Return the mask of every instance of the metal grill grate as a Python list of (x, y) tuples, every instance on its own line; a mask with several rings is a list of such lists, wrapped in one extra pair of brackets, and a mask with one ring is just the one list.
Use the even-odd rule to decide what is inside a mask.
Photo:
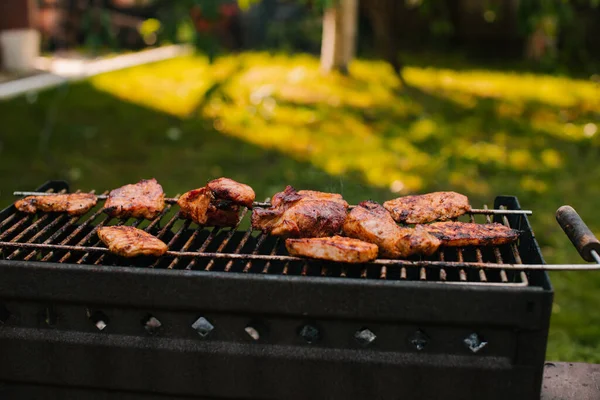
[[(130, 266), (166, 269), (177, 269), (276, 275), (315, 276), (343, 278), (439, 282), (449, 284), (525, 286), (529, 283), (517, 244), (494, 247), (442, 248), (431, 257), (405, 260), (377, 260), (368, 264), (349, 265), (290, 257), (285, 249), (284, 240), (252, 230), (249, 223), (250, 211), (243, 207), (239, 224), (234, 228), (203, 227), (182, 218), (172, 205), (175, 199), (169, 199), (166, 209), (154, 220), (111, 218), (102, 212), (103, 202), (99, 201), (96, 207), (81, 217), (71, 217), (63, 214), (41, 213), (30, 215), (19, 212), (13, 207), (6, 210), (0, 220), (0, 245), (2, 259), (111, 266)], [(156, 236), (168, 244), (169, 251), (161, 258), (143, 257), (134, 260), (122, 258), (109, 253), (95, 233), (100, 226), (130, 225), (144, 230)], [(495, 220), (510, 226), (508, 215), (512, 217), (514, 228), (520, 229), (522, 219), (527, 212), (518, 210), (489, 210), (485, 207), (459, 219), (464, 221), (486, 223), (494, 216)], [(106, 199), (106, 193), (101, 193), (99, 200)], [(256, 203), (255, 206), (265, 206), (269, 203)]]

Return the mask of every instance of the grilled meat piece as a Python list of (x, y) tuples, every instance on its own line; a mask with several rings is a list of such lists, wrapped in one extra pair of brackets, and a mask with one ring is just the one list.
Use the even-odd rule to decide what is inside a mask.
[(304, 190), (296, 191), (292, 186), (288, 185), (284, 191), (276, 193), (272, 198), (271, 203), (271, 208), (282, 207), (287, 208), (302, 199), (307, 199), (331, 201), (340, 204), (345, 208), (349, 207), (347, 203), (340, 194), (308, 190)]
[(503, 225), (498, 223), (484, 224), (457, 222), (438, 222), (426, 226), (427, 231), (441, 240), (443, 246), (459, 247), (468, 246), (486, 246), (490, 245), (495, 246), (513, 242), (518, 239), (519, 232)]
[(379, 248), (380, 256), (386, 258), (404, 258), (414, 254), (422, 254), (429, 255), (435, 252), (440, 245), (440, 240), (426, 231), (423, 226), (418, 225), (414, 228), (402, 228), (397, 225), (387, 211), (378, 203), (370, 201), (365, 201), (356, 206), (348, 215), (343, 227), (343, 232), (348, 236), (376, 244)]
[(206, 185), (212, 192), (215, 199), (219, 199), (229, 201), (234, 204), (241, 205), (251, 208), (255, 199), (255, 194), (252, 188), (245, 184), (240, 183), (228, 178), (223, 177), (211, 181)]
[(239, 221), (239, 216), (240, 206), (252, 207), (255, 197), (254, 192), (250, 186), (235, 181), (228, 178), (220, 178), (209, 182), (205, 187), (190, 191), (181, 196), (177, 202), (181, 209), (182, 216), (192, 220), (197, 223), (208, 226), (235, 226)]
[(105, 203), (104, 210), (109, 216), (120, 218), (141, 218), (152, 219), (159, 215), (163, 210), (165, 206), (163, 189), (159, 183), (154, 178), (149, 180), (142, 180), (135, 184), (129, 184), (113, 190), (109, 194), (107, 201)]
[(97, 233), (99, 237), (108, 247), (110, 252), (125, 257), (133, 257), (141, 255), (146, 255), (161, 256), (168, 250), (167, 245), (159, 239), (144, 231), (130, 226), (110, 226), (108, 227), (102, 227), (98, 229)]
[(58, 194), (39, 196), (29, 196), (17, 201), (14, 206), (20, 211), (27, 213), (34, 213), (39, 210), (45, 212), (64, 212), (74, 216), (84, 214), (97, 204), (97, 198), (94, 194), (76, 193), (72, 194)]
[(377, 257), (378, 247), (374, 244), (368, 243), (361, 240), (337, 236), (332, 237), (314, 238), (292, 239), (286, 239), (286, 247), (290, 255), (314, 258), (324, 260), (348, 263), (362, 263), (372, 261)]
[(252, 227), (277, 236), (306, 237), (322, 237), (334, 235), (340, 232), (345, 218), (348, 205), (340, 195), (313, 191), (297, 191), (289, 185), (284, 191), (273, 196), (271, 207), (267, 209), (259, 208), (254, 209), (252, 215)]
[(383, 205), (397, 222), (408, 224), (421, 224), (439, 220), (444, 221), (460, 216), (471, 210), (467, 196), (454, 192), (435, 192), (429, 194), (400, 197), (390, 201), (386, 201)]
[(178, 199), (177, 203), (180, 207), (180, 211), (182, 216), (195, 222), (201, 225), (207, 224), (208, 216), (207, 212), (212, 198), (211, 191), (206, 187), (203, 188), (195, 189), (185, 193)]
[(211, 202), (208, 207), (207, 214), (207, 220), (206, 225), (209, 226), (232, 227), (236, 226), (239, 221), (240, 217), (239, 211), (240, 207), (236, 205), (231, 204), (226, 207), (219, 207), (214, 204), (214, 202)]

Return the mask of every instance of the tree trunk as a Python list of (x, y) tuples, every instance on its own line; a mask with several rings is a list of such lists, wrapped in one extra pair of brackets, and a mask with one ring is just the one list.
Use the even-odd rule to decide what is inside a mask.
[(375, 41), (374, 45), (380, 55), (385, 61), (389, 62), (399, 78), (403, 86), (407, 86), (402, 74), (403, 65), (399, 57), (399, 51), (397, 41), (399, 35), (397, 21), (398, 11), (397, 7), (401, 7), (401, 2), (397, 0), (369, 0), (367, 10), (368, 14), (374, 34)]
[(323, 71), (328, 72), (332, 70), (338, 70), (347, 74), (349, 63), (355, 55), (356, 47), (358, 4), (358, 0), (341, 0), (333, 7), (326, 9), (323, 18), (323, 30), (321, 54), (321, 67)]

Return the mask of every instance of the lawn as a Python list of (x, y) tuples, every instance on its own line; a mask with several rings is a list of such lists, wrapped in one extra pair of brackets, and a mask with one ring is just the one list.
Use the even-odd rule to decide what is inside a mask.
[[(201, 56), (191, 56), (102, 75), (80, 83), (0, 103), (0, 202), (10, 204), (15, 189), (31, 189), (47, 179), (68, 179), (74, 189), (108, 189), (146, 177), (156, 177), (170, 196), (204, 184), (207, 179), (224, 175), (253, 185), (260, 200), (290, 184), (296, 187), (341, 192), (351, 204), (369, 198), (380, 201), (402, 194), (452, 189), (469, 195), (474, 205), (492, 204), (495, 194), (516, 194), (524, 207), (536, 211), (531, 220), (548, 263), (580, 262), (579, 257), (554, 220), (554, 211), (563, 204), (572, 204), (600, 236), (600, 219), (595, 201), (600, 197), (600, 133), (600, 88), (596, 82), (568, 78), (471, 68), (406, 67), (405, 76), (411, 88), (403, 88), (386, 63), (358, 60), (351, 65), (350, 76), (323, 76), (318, 69), (318, 60), (310, 56), (271, 55), (263, 53), (245, 53), (221, 58), (211, 65)], [(552, 273), (556, 291), (548, 359), (600, 362), (600, 273)]]

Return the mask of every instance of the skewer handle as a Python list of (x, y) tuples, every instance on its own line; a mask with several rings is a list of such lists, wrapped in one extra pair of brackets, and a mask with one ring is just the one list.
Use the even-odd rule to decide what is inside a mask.
[[(597, 262), (597, 257), (600, 252), (600, 242), (595, 236), (578, 214), (571, 206), (566, 205), (559, 208), (556, 213), (556, 219), (584, 260), (591, 262)], [(596, 253), (594, 258), (593, 250)]]

